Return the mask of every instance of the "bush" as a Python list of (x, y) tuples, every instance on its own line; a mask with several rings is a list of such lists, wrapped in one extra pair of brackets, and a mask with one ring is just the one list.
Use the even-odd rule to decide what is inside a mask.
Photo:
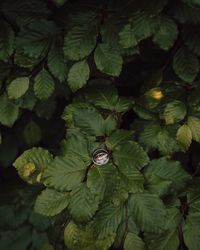
[(5, 0), (0, 3), (1, 28), (0, 39), (0, 129), (1, 135), (0, 156), (2, 188), (5, 192), (1, 199), (4, 203), (0, 207), (0, 250), (53, 249), (86, 250), (129, 249), (170, 250), (185, 249), (200, 250), (200, 186), (199, 182), (200, 168), (200, 76), (199, 72), (200, 40), (200, 1), (196, 0), (171, 1), (167, 0), (138, 1), (130, 0), (81, 1), (59, 0), (44, 1), (34, 0)]

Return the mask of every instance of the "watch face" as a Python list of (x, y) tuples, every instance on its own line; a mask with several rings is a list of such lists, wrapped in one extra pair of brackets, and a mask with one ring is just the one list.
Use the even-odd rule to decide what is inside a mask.
[(108, 163), (110, 159), (110, 157), (108, 151), (104, 149), (98, 149), (94, 151), (92, 158), (93, 163), (98, 166), (102, 166)]

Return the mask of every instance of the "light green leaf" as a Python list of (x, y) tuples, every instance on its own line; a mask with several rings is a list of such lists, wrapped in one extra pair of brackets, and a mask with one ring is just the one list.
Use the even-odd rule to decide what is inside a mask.
[(10, 100), (8, 98), (6, 95), (1, 95), (0, 98), (0, 123), (6, 126), (11, 127), (12, 127), (16, 120), (17, 120), (19, 113), (19, 109), (18, 105), (17, 105)]
[(92, 218), (96, 211), (97, 211), (99, 202), (98, 201), (98, 197), (90, 191), (90, 190), (86, 185), (85, 183), (81, 183), (81, 184), (73, 189), (70, 194), (71, 199), (70, 200), (69, 206), (69, 210), (74, 220), (80, 222), (85, 222)]
[(175, 22), (171, 19), (166, 16), (161, 16), (160, 25), (153, 38), (153, 41), (160, 46), (161, 49), (167, 50), (172, 47), (176, 39), (178, 34), (178, 30)]
[(53, 159), (52, 155), (46, 150), (42, 148), (33, 148), (23, 152), (23, 154), (17, 158), (13, 165), (17, 170), (21, 178), (31, 184), (40, 182), (43, 176), (44, 168), (45, 170)]
[(99, 70), (103, 73), (113, 76), (119, 76), (121, 72), (122, 68), (122, 58), (120, 54), (118, 52), (116, 48), (114, 48), (107, 44), (99, 44), (96, 49), (94, 55), (95, 64), (96, 64), (98, 70)]
[(68, 206), (69, 202), (69, 193), (62, 193), (52, 189), (44, 189), (41, 194), (37, 197), (34, 209), (36, 213), (47, 216), (53, 216), (58, 214)]
[(120, 129), (119, 129), (115, 131), (106, 139), (106, 142), (105, 142), (108, 149), (112, 150), (120, 144), (125, 142), (133, 140), (133, 132), (131, 131)]
[(165, 222), (166, 210), (164, 205), (162, 201), (159, 197), (154, 194), (144, 193), (137, 193), (139, 194), (134, 194), (130, 197), (129, 204), (129, 209), (131, 213), (133, 213), (136, 223), (141, 229), (142, 230), (146, 232), (154, 232), (154, 233), (158, 232), (164, 228)]
[(76, 158), (72, 156), (67, 156), (67, 155), (63, 157), (56, 157), (51, 163), (45, 171), (44, 174), (44, 182), (46, 186), (55, 188), (56, 189), (62, 191), (69, 191), (75, 186), (81, 183), (81, 182), (84, 178), (85, 177), (86, 167), (82, 159)]
[(199, 242), (200, 234), (200, 213), (192, 213), (188, 215), (185, 222), (183, 226), (183, 231), (184, 241), (187, 247), (192, 250), (199, 250), (200, 248), (200, 240)]
[(55, 88), (54, 81), (50, 74), (49, 74), (47, 70), (44, 69), (38, 73), (35, 78), (34, 83), (34, 90), (35, 94), (39, 99), (44, 100), (48, 99), (53, 93)]
[(80, 60), (86, 57), (91, 53), (95, 46), (96, 42), (96, 31), (94, 27), (91, 23), (83, 25), (85, 24), (73, 27), (66, 35), (64, 41), (64, 45), (63, 49), (65, 57), (66, 57), (71, 60)]
[(190, 129), (192, 133), (192, 139), (200, 143), (200, 119), (195, 117), (190, 116), (189, 118), (188, 116), (188, 119), (187, 124)]
[(168, 103), (166, 107), (165, 106), (164, 114), (164, 118), (167, 125), (172, 124), (181, 120), (183, 120), (186, 114), (186, 107), (184, 103), (180, 101), (173, 101), (169, 103)]
[(179, 144), (179, 145), (184, 152), (186, 152), (189, 148), (191, 144), (192, 140), (192, 133), (188, 125), (185, 124), (181, 126), (178, 130), (176, 136), (177, 140)]
[(154, 175), (161, 178), (163, 180), (170, 181), (173, 183), (172, 188), (173, 188), (172, 192), (175, 190), (181, 190), (185, 185), (191, 178), (189, 174), (186, 173), (186, 172), (178, 161), (168, 160), (169, 159), (162, 157), (164, 158), (156, 159), (151, 161), (148, 167), (145, 168), (145, 172), (144, 173), (147, 179), (151, 178), (152, 175)]
[(181, 47), (176, 53), (173, 60), (173, 68), (175, 72), (182, 80), (190, 83), (191, 82), (195, 79), (199, 71), (199, 62), (197, 57), (186, 49), (187, 48)]
[(1, 21), (0, 30), (0, 59), (2, 60), (6, 60), (10, 57), (13, 52), (14, 46), (14, 42), (15, 36), (14, 32), (8, 23)]
[(126, 236), (124, 244), (124, 250), (133, 250), (131, 249), (138, 250), (144, 250), (145, 248), (145, 244), (141, 238), (137, 235), (133, 233), (131, 233), (129, 232)]
[(132, 171), (139, 170), (143, 168), (149, 161), (148, 155), (146, 153), (142, 148), (141, 146), (140, 146), (135, 142), (128, 141), (128, 142), (122, 144), (115, 148), (115, 149), (113, 153), (113, 158), (115, 163), (119, 168), (121, 172), (125, 175), (130, 176)]
[(34, 121), (30, 121), (26, 126), (24, 130), (24, 136), (26, 143), (30, 146), (32, 146), (38, 144), (40, 142), (42, 135), (41, 129), (40, 128)]
[(29, 87), (29, 78), (27, 77), (19, 77), (15, 79), (9, 84), (9, 85), (7, 89), (8, 95), (9, 98), (13, 99), (17, 99), (24, 95), (27, 91)]
[(68, 83), (72, 91), (74, 92), (83, 87), (87, 82), (89, 78), (89, 76), (90, 70), (88, 65), (86, 61), (81, 61), (74, 64), (69, 71), (68, 78)]

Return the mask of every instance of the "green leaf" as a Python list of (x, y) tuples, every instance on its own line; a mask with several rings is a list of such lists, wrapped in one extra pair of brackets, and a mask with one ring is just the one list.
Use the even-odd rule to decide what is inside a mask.
[(145, 148), (150, 149), (154, 149), (158, 147), (158, 133), (160, 133), (162, 131), (160, 126), (157, 124), (148, 124), (141, 133), (139, 139), (139, 141)]
[(24, 137), (27, 144), (27, 145), (32, 146), (36, 145), (40, 142), (42, 135), (41, 129), (40, 128), (34, 121), (30, 121), (26, 126), (24, 130)]
[(134, 31), (131, 26), (132, 25), (128, 24), (124, 26), (124, 27), (119, 34), (119, 40), (120, 38), (119, 42), (123, 49), (124, 48), (130, 48), (136, 46), (138, 42), (137, 41), (135, 36)]
[(139, 194), (134, 194), (130, 197), (129, 204), (129, 209), (131, 213), (133, 213), (136, 223), (141, 229), (142, 230), (146, 232), (154, 232), (154, 233), (158, 232), (163, 229), (165, 224), (165, 220), (166, 210), (162, 200), (158, 199), (160, 198), (154, 194), (144, 193), (137, 193)]
[(147, 179), (151, 178), (152, 175), (155, 176), (159, 177), (164, 180), (169, 181), (170, 181), (173, 183), (172, 188), (172, 192), (175, 190), (181, 190), (185, 185), (191, 178), (189, 174), (186, 173), (186, 172), (178, 161), (168, 160), (168, 159), (163, 157), (163, 158), (152, 160), (148, 166), (148, 167), (145, 168), (145, 172), (144, 173)]
[(55, 5), (59, 7), (65, 4), (67, 0), (51, 0)]
[(47, 19), (50, 13), (49, 9), (47, 8), (47, 4), (44, 2), (20, 0), (15, 0), (14, 2), (11, 0), (7, 0), (9, 1), (4, 2), (2, 6), (2, 9), (5, 15), (12, 23), (16, 23), (16, 25), (20, 27), (25, 26), (35, 21), (40, 20), (44, 18)]
[(90, 24), (84, 24), (77, 26), (73, 27), (66, 35), (64, 39), (64, 44), (63, 49), (65, 57), (71, 60), (80, 60), (86, 57), (91, 53), (94, 48), (96, 44), (96, 32), (94, 26)]
[(84, 178), (85, 177), (86, 167), (83, 161), (79, 158), (74, 158), (76, 157), (65, 155), (67, 156), (61, 157), (56, 157), (51, 163), (45, 171), (44, 174), (44, 182), (47, 187), (52, 187), (60, 191), (70, 191), (72, 188), (81, 183), (81, 182)]
[(184, 152), (186, 152), (189, 148), (191, 144), (192, 140), (192, 133), (188, 125), (185, 124), (183, 125), (178, 129), (176, 137), (179, 144), (179, 145)]
[(34, 209), (36, 213), (47, 216), (53, 216), (58, 214), (68, 206), (69, 202), (69, 193), (62, 193), (52, 189), (44, 189), (41, 194), (37, 197)]
[(145, 244), (142, 239), (138, 236), (136, 234), (132, 233), (129, 232), (126, 236), (124, 244), (124, 250), (132, 250), (134, 246), (134, 250), (144, 250), (145, 248)]
[(181, 47), (176, 53), (173, 60), (173, 68), (175, 72), (182, 80), (190, 83), (191, 82), (195, 79), (199, 71), (199, 62), (197, 57), (186, 49), (187, 48)]
[(193, 26), (189, 25), (191, 26), (184, 26), (183, 29), (183, 39), (185, 44), (188, 48), (190, 50), (195, 54), (198, 55), (200, 55), (200, 35), (198, 31), (198, 26)]
[(54, 80), (53, 79), (47, 70), (43, 69), (37, 74), (34, 80), (34, 90), (35, 94), (39, 99), (44, 100), (48, 99), (53, 93), (55, 88)]
[(96, 64), (98, 70), (99, 70), (103, 73), (113, 76), (119, 76), (121, 72), (122, 68), (122, 58), (121, 56), (116, 49), (107, 44), (99, 44), (96, 49), (94, 55), (95, 64)]
[(0, 30), (0, 59), (2, 60), (6, 60), (10, 57), (13, 52), (14, 46), (14, 42), (15, 36), (14, 32), (8, 23), (1, 21)]
[(155, 194), (156, 194), (160, 197), (164, 196), (169, 193), (170, 193), (170, 189), (172, 184), (172, 182), (171, 180), (167, 180), (162, 178), (158, 176), (153, 174), (154, 175), (148, 175), (148, 177), (146, 181), (145, 189), (149, 192)]
[(74, 220), (80, 222), (85, 222), (92, 218), (96, 211), (97, 211), (99, 202), (98, 201), (98, 197), (96, 197), (96, 195), (92, 193), (85, 183), (81, 183), (81, 184), (73, 189), (70, 194), (71, 199), (70, 200), (69, 206), (69, 210)]
[(134, 102), (132, 98), (133, 97), (119, 97), (118, 101), (115, 107), (115, 111), (121, 113), (121, 112), (125, 112), (129, 110), (132, 106)]
[(166, 129), (162, 129), (159, 124), (150, 124), (148, 122), (144, 129), (140, 134), (139, 138), (139, 142), (141, 143), (143, 147), (147, 149), (148, 151), (154, 149), (158, 149), (162, 155), (171, 155), (179, 149), (176, 141), (171, 134)]
[(187, 247), (192, 250), (199, 250), (200, 248), (200, 240), (199, 242), (200, 234), (200, 213), (192, 213), (188, 215), (185, 222), (183, 226), (183, 231), (184, 241)]
[(93, 151), (93, 147), (95, 147), (95, 137), (90, 138), (83, 135), (79, 133), (80, 134), (76, 134), (68, 135), (66, 140), (62, 143), (62, 154), (65, 155), (72, 155), (72, 154), (76, 157), (78, 157), (82, 159), (85, 163), (89, 165), (91, 161), (91, 155)]
[(179, 201), (176, 200), (176, 207), (174, 206), (175, 204), (172, 205), (172, 208), (170, 205), (169, 208), (167, 210), (167, 215), (166, 219), (165, 230), (167, 230), (171, 231), (173, 229), (177, 229), (178, 225), (180, 225), (180, 224), (182, 220), (182, 216), (180, 212), (180, 205)]
[(13, 99), (17, 99), (23, 96), (27, 91), (29, 87), (29, 78), (27, 77), (19, 77), (15, 79), (9, 84), (9, 85), (7, 89), (8, 95), (9, 98)]
[(119, 168), (121, 172), (128, 176), (130, 176), (132, 171), (139, 170), (143, 168), (149, 161), (148, 155), (146, 153), (142, 148), (141, 146), (140, 146), (135, 142), (128, 141), (128, 142), (122, 144), (115, 148), (114, 152), (113, 153), (113, 158), (115, 163)]
[(200, 4), (199, 0), (183, 0), (186, 4), (191, 5), (196, 5), (197, 8), (198, 6), (199, 8)]
[(177, 37), (178, 33), (178, 31), (176, 23), (171, 19), (166, 16), (161, 16), (160, 24), (159, 29), (158, 29), (153, 37), (153, 41), (160, 46), (161, 49), (167, 50), (172, 47)]
[(176, 122), (180, 122), (178, 121), (183, 120), (186, 114), (186, 107), (184, 103), (180, 101), (173, 101), (169, 103), (168, 103), (165, 108), (164, 113), (164, 118), (167, 125), (172, 124), (174, 124)]
[(69, 71), (68, 78), (68, 83), (72, 91), (74, 92), (83, 87), (87, 82), (89, 78), (89, 76), (90, 70), (88, 65), (86, 61), (81, 61), (74, 64)]
[(29, 24), (28, 26), (23, 27), (19, 33), (17, 38), (16, 41), (17, 50), (21, 50), (27, 55), (34, 58), (38, 58), (46, 56), (51, 45), (58, 34), (58, 30), (54, 22), (45, 20), (39, 20)]
[(68, 123), (66, 124), (70, 127), (74, 127), (74, 123), (73, 114), (76, 110), (80, 110), (82, 109), (84, 110), (90, 108), (90, 109), (92, 108), (91, 104), (84, 102), (75, 102), (73, 103), (72, 103), (66, 106), (64, 110), (62, 115), (62, 119)]
[(26, 250), (30, 244), (31, 242), (31, 231), (29, 227), (25, 227), (21, 228), (17, 228), (19, 229), (15, 231), (6, 231), (1, 234), (0, 248), (3, 250), (8, 250), (6, 249), (13, 250)]
[(97, 231), (98, 239), (103, 239), (108, 236), (110, 235), (110, 236), (116, 233), (118, 227), (122, 219), (122, 216), (123, 210), (121, 206), (117, 206), (111, 203), (105, 203), (98, 211), (95, 216), (94, 222), (94, 226), (96, 233)]
[(187, 124), (191, 131), (192, 135), (192, 139), (200, 143), (200, 119), (195, 117), (190, 116), (189, 118), (188, 116)]
[(47, 99), (49, 100), (37, 101), (37, 104), (35, 105), (34, 110), (38, 117), (44, 118), (48, 120), (51, 118), (54, 113), (54, 112), (56, 108), (56, 104), (55, 99), (51, 98)]
[(138, 2), (140, 9), (144, 10), (144, 12), (150, 16), (154, 16), (160, 13), (164, 8), (167, 5), (168, 1), (166, 0), (162, 0), (160, 1), (154, 0), (147, 2), (145, 1), (147, 0), (140, 0), (142, 1)]
[[(117, 173), (117, 169), (112, 165), (114, 164), (107, 164), (107, 165), (100, 167), (93, 168), (89, 170), (87, 177), (87, 185), (93, 194), (94, 193), (98, 198), (99, 196), (99, 200), (102, 201), (103, 199), (105, 191), (109, 193), (110, 193), (112, 189), (116, 186)], [(107, 194), (107, 193), (105, 194), (106, 196)]]
[(107, 250), (112, 245), (114, 236), (106, 236), (106, 238), (101, 240), (96, 239), (95, 233), (93, 228), (89, 226), (79, 227), (72, 221), (66, 226), (64, 233), (64, 241), (66, 246), (71, 250), (80, 250), (78, 249), (85, 250), (91, 249), (100, 250)]
[(112, 150), (120, 144), (125, 142), (133, 140), (133, 133), (132, 131), (128, 131), (123, 129), (119, 129), (115, 131), (106, 139), (106, 145), (109, 150)]
[(114, 111), (115, 109), (116, 104), (118, 100), (118, 96), (117, 89), (112, 85), (105, 84), (99, 83), (101, 84), (96, 84), (93, 86), (89, 87), (86, 91), (85, 95), (89, 102), (91, 102), (98, 108), (106, 109), (109, 110)]
[(173, 1), (170, 6), (168, 13), (175, 18), (178, 22), (182, 24), (189, 23), (196, 24), (200, 24), (200, 12), (199, 8), (194, 8), (194, 6), (190, 6), (187, 4), (183, 3), (183, 1)]
[(179, 246), (180, 242), (179, 241), (179, 237), (177, 229), (171, 229), (173, 230), (168, 230), (161, 234), (157, 235), (155, 236), (157, 237), (152, 237), (150, 241), (149, 239), (149, 245), (148, 243), (149, 249), (150, 250), (177, 250)]
[(135, 37), (138, 43), (139, 42), (143, 40), (151, 36), (155, 33), (159, 26), (159, 20), (157, 16), (146, 14), (146, 13), (142, 11), (138, 11), (134, 13), (130, 19), (130, 23), (132, 28), (132, 32), (134, 32)]
[(42, 148), (33, 148), (23, 152), (23, 154), (17, 158), (13, 165), (17, 170), (21, 178), (31, 184), (40, 182), (41, 180), (44, 169), (46, 169), (53, 159), (52, 155), (46, 150)]
[(10, 100), (8, 99), (6, 95), (1, 95), (0, 98), (0, 123), (6, 126), (11, 127), (12, 127), (16, 120), (17, 120), (19, 113), (19, 109), (18, 105), (17, 105)]
[(158, 138), (158, 148), (161, 154), (164, 155), (172, 155), (173, 153), (178, 151), (179, 149), (176, 141), (172, 136), (167, 130), (163, 129), (158, 135), (157, 140)]
[(90, 109), (78, 109), (80, 110), (76, 110), (73, 115), (74, 119), (74, 123), (77, 128), (80, 128), (83, 133), (94, 136), (101, 136), (108, 135), (115, 130), (116, 126), (115, 120), (109, 116), (104, 120), (100, 113), (97, 112), (97, 111)]
[(49, 71), (53, 74), (54, 77), (58, 79), (62, 82), (67, 78), (67, 74), (68, 68), (64, 61), (64, 57), (60, 47), (55, 46), (54, 45), (48, 54), (48, 59), (47, 63)]

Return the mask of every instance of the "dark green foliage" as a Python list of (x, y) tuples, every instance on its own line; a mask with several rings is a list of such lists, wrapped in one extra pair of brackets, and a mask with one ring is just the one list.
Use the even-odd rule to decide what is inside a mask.
[[(0, 166), (3, 194), (0, 206), (0, 250), (41, 250), (105, 250), (109, 249), (140, 250), (200, 250), (200, 203), (199, 192), (200, 158), (199, 154), (200, 146), (200, 66), (199, 62), (200, 50), (200, 0), (154, 0), (150, 1), (116, 0), (76, 0), (29, 0), (2, 0), (0, 5)], [(109, 156), (109, 162), (99, 167), (93, 158), (93, 153), (100, 149)], [(16, 171), (20, 178), (33, 186), (21, 186), (16, 176)], [(10, 167), (12, 162), (15, 168)]]

